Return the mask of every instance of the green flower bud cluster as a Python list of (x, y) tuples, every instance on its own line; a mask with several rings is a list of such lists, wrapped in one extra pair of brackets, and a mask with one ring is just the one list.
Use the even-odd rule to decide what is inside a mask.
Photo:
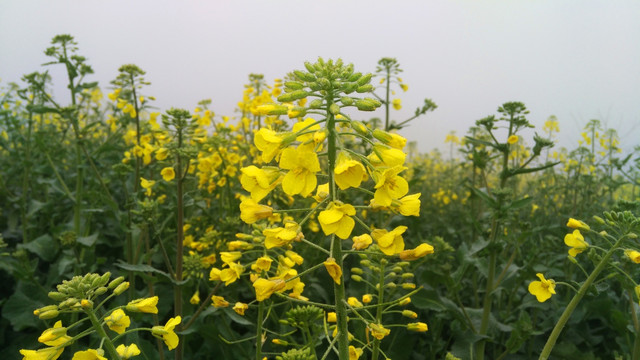
[(323, 310), (316, 306), (312, 305), (307, 305), (305, 306), (297, 306), (290, 310), (285, 313), (285, 317), (287, 324), (294, 327), (303, 328), (311, 325), (315, 323), (323, 318), (324, 314)]
[(280, 355), (275, 357), (276, 360), (312, 360), (317, 358), (312, 353), (311, 349), (307, 347), (302, 349), (292, 349)]

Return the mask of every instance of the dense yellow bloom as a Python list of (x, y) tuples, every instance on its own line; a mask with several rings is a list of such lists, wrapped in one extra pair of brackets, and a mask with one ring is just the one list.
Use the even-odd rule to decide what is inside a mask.
[(239, 315), (244, 316), (245, 314), (245, 312), (248, 308), (248, 304), (243, 303), (239, 302), (236, 302), (233, 308), (234, 311)]
[(115, 309), (109, 316), (105, 317), (105, 321), (107, 326), (112, 330), (121, 335), (130, 325), (130, 318), (126, 315), (122, 309)]
[(578, 220), (571, 218), (570, 218), (567, 223), (566, 226), (573, 229), (588, 230), (590, 230), (590, 226), (585, 223), (579, 220)]
[(401, 260), (410, 261), (418, 259), (423, 257), (434, 252), (434, 247), (426, 243), (423, 243), (414, 249), (401, 251), (399, 256)]
[(336, 262), (334, 258), (329, 258), (323, 263), (327, 271), (337, 285), (341, 283), (342, 272), (341, 268)]
[(395, 201), (391, 206), (398, 211), (401, 215), (406, 216), (420, 216), (420, 211), (421, 203), (420, 199), (421, 193), (409, 195), (403, 197), (398, 200), (399, 205), (395, 206)]
[(393, 99), (392, 101), (392, 105), (395, 110), (400, 110), (402, 107), (401, 103), (401, 99)]
[(406, 180), (398, 175), (401, 172), (407, 168), (400, 166), (394, 166), (394, 167), (386, 169), (382, 171), (377, 171), (374, 175), (376, 181), (374, 197), (375, 203), (380, 206), (390, 206), (393, 200), (395, 200), (407, 194), (408, 190), (408, 184)]
[(229, 306), (229, 302), (224, 299), (224, 297), (220, 296), (216, 296), (214, 295), (211, 297), (212, 301), (212, 305), (217, 308), (223, 307), (227, 307)]
[(141, 352), (137, 345), (136, 344), (132, 344), (128, 346), (123, 345), (125, 344), (120, 344), (116, 349), (117, 352), (121, 358), (125, 360), (131, 358), (131, 357), (139, 355)]
[(34, 350), (26, 350), (24, 349), (20, 350), (20, 354), (23, 355), (23, 360), (55, 360), (59, 358), (65, 348), (61, 348), (57, 349), (54, 347), (49, 347), (44, 349)]
[(349, 204), (344, 204), (338, 201), (336, 201), (329, 204), (326, 210), (320, 212), (318, 216), (318, 221), (320, 224), (325, 235), (335, 234), (342, 239), (347, 239), (350, 235), (355, 225), (355, 220), (350, 216), (354, 216), (356, 212), (354, 207)]
[(156, 314), (158, 313), (157, 304), (159, 299), (157, 295), (153, 297), (134, 300), (128, 303), (125, 309), (130, 312), (139, 312)]
[(508, 144), (514, 144), (518, 142), (519, 138), (517, 135), (511, 135), (508, 139), (508, 141), (507, 139)]
[(367, 174), (363, 165), (358, 160), (353, 160), (350, 156), (341, 151), (338, 155), (336, 165), (334, 170), (335, 176), (335, 182), (342, 191), (350, 187), (359, 187), (362, 181), (367, 180)]
[(355, 348), (355, 347), (350, 345), (349, 348), (349, 360), (358, 360), (361, 355), (362, 355), (363, 351), (361, 348)]
[(541, 281), (533, 281), (528, 285), (528, 290), (531, 294), (536, 296), (537, 300), (540, 302), (544, 302), (550, 298), (552, 294), (555, 294), (555, 281), (551, 279), (545, 279), (543, 273), (537, 273), (536, 275)]
[(572, 247), (569, 250), (569, 255), (573, 257), (587, 249), (589, 245), (585, 241), (583, 236), (577, 228), (572, 234), (567, 234), (564, 239), (565, 245)]
[(399, 226), (390, 232), (385, 229), (378, 229), (374, 230), (371, 234), (374, 240), (377, 242), (380, 249), (384, 254), (390, 256), (399, 253), (403, 251), (405, 246), (402, 234), (406, 231), (407, 227), (405, 226)]
[(164, 341), (170, 351), (176, 348), (179, 342), (179, 337), (174, 331), (175, 326), (181, 323), (181, 317), (177, 315), (177, 317), (169, 319), (164, 326), (154, 326), (152, 329), (152, 334), (156, 337), (160, 338)]
[(245, 198), (240, 204), (241, 218), (244, 222), (248, 224), (252, 224), (261, 219), (269, 218), (273, 213), (273, 208), (268, 206), (259, 204), (251, 198)]
[(96, 349), (89, 349), (85, 351), (79, 351), (75, 353), (72, 359), (73, 360), (108, 360), (108, 359), (104, 357), (104, 353), (102, 349), (94, 350)]
[(420, 332), (424, 332), (428, 331), (428, 327), (426, 323), (421, 322), (417, 322), (415, 323), (411, 323), (407, 324), (407, 329), (411, 331)]
[(269, 280), (262, 278), (258, 278), (253, 284), (256, 294), (256, 301), (262, 301), (269, 298), (273, 293), (279, 291), (284, 290), (286, 284), (284, 280), (280, 279)]
[(640, 264), (640, 252), (633, 250), (628, 249), (624, 251), (625, 255), (632, 261), (637, 264)]
[(289, 147), (282, 151), (279, 165), (281, 169), (289, 170), (282, 180), (282, 188), (285, 193), (292, 196), (298, 194), (304, 197), (309, 196), (315, 190), (317, 183), (317, 179), (315, 174), (321, 170), (318, 158), (316, 152), (305, 150), (301, 148), (296, 149)]
[(242, 173), (240, 180), (243, 188), (251, 194), (251, 198), (255, 201), (258, 202), (266, 196), (277, 186), (280, 177), (280, 173), (278, 169), (274, 167), (267, 167), (260, 169), (253, 165), (239, 169)]
[(280, 149), (283, 139), (283, 135), (279, 134), (272, 130), (264, 128), (261, 128), (255, 135), (254, 142), (257, 148), (262, 152), (261, 157), (263, 162), (268, 163), (279, 153)]
[(385, 328), (380, 324), (370, 323), (368, 326), (368, 328), (376, 339), (381, 340), (386, 336), (390, 334), (390, 330)]
[(174, 179), (176, 174), (173, 168), (174, 167), (166, 167), (161, 170), (161, 176), (163, 177), (164, 181), (167, 181), (168, 182)]
[(45, 344), (45, 345), (53, 347), (62, 345), (66, 343), (73, 338), (67, 335), (67, 328), (62, 326), (62, 321), (60, 320), (54, 324), (53, 328), (45, 329), (38, 339), (38, 341)]
[(271, 228), (263, 230), (263, 234), (265, 237), (265, 246), (268, 250), (274, 247), (282, 247), (287, 245), (291, 242), (297, 238), (299, 230), (298, 224), (291, 222), (286, 223), (284, 228), (280, 227), (275, 228)]
[(353, 237), (353, 242), (352, 249), (358, 250), (362, 250), (368, 248), (372, 243), (372, 239), (370, 235), (368, 234), (364, 234), (362, 235)]

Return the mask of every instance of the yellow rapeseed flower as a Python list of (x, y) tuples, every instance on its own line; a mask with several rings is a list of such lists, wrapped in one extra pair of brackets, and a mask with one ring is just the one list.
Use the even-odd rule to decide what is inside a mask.
[(242, 174), (240, 179), (242, 187), (251, 194), (251, 198), (255, 201), (258, 202), (266, 196), (277, 186), (280, 177), (280, 173), (278, 169), (274, 167), (265, 167), (261, 169), (253, 165), (239, 169)]
[(272, 130), (264, 128), (262, 128), (255, 134), (254, 141), (257, 148), (262, 152), (261, 157), (262, 161), (266, 163), (270, 162), (275, 156), (279, 154), (281, 145), (283, 140), (283, 135), (279, 134)]
[(533, 281), (529, 284), (528, 289), (529, 292), (536, 297), (539, 302), (544, 302), (550, 298), (552, 294), (555, 294), (555, 281), (551, 279), (546, 280), (542, 273), (537, 273), (536, 275), (541, 281)]
[(299, 148), (295, 149), (290, 147), (283, 150), (279, 164), (281, 169), (289, 170), (282, 180), (282, 188), (285, 193), (292, 196), (298, 194), (304, 197), (308, 196), (315, 190), (317, 183), (317, 179), (315, 174), (321, 170), (318, 158), (316, 153), (312, 151), (304, 150), (304, 148)]
[(360, 356), (361, 356), (363, 352), (362, 348), (355, 348), (354, 346), (350, 345), (349, 348), (349, 360), (358, 360)]
[(385, 229), (377, 229), (372, 231), (371, 235), (376, 242), (377, 242), (380, 249), (385, 255), (391, 256), (399, 253), (403, 251), (405, 246), (402, 234), (407, 230), (407, 226), (399, 226), (390, 232)]
[(364, 306), (363, 305), (356, 297), (350, 297), (347, 299), (347, 303), (351, 306), (355, 308), (359, 308)]
[(434, 252), (434, 248), (431, 244), (423, 243), (414, 249), (406, 250), (400, 252), (399, 256), (401, 260), (408, 261), (412, 261), (423, 257)]
[(225, 297), (213, 295), (211, 298), (212, 300), (212, 305), (217, 308), (226, 307), (228, 307), (230, 303), (223, 298)]
[(400, 110), (402, 107), (401, 103), (401, 99), (393, 99), (392, 101), (392, 105), (395, 110)]
[(386, 336), (390, 334), (390, 330), (383, 327), (381, 324), (369, 323), (368, 328), (376, 339), (381, 340)]
[(179, 337), (174, 331), (175, 326), (181, 323), (181, 317), (177, 315), (177, 317), (169, 319), (164, 326), (154, 326), (152, 329), (152, 334), (156, 337), (160, 338), (164, 341), (170, 351), (176, 348), (179, 342)]
[(571, 257), (573, 257), (587, 249), (589, 245), (584, 239), (584, 238), (577, 228), (572, 234), (567, 234), (564, 239), (566, 245), (571, 247), (568, 252)]
[(117, 352), (120, 357), (125, 360), (130, 358), (134, 356), (140, 355), (141, 351), (140, 350), (136, 344), (132, 344), (128, 346), (123, 345), (125, 344), (120, 344), (116, 349)]
[(273, 208), (268, 206), (259, 204), (251, 198), (245, 198), (240, 204), (241, 215), (240, 216), (243, 221), (248, 224), (252, 224), (256, 222), (261, 219), (269, 218), (273, 213)]
[(332, 323), (336, 323), (337, 321), (337, 316), (336, 312), (328, 312), (327, 315), (327, 322)]
[(244, 316), (245, 314), (245, 312), (248, 308), (248, 304), (243, 303), (239, 302), (236, 302), (233, 308), (234, 311), (239, 315)]
[(122, 309), (116, 309), (108, 316), (104, 319), (107, 326), (112, 330), (121, 335), (130, 325), (130, 318), (125, 313)]
[(176, 174), (173, 168), (174, 167), (166, 167), (161, 170), (161, 176), (163, 177), (164, 181), (167, 181), (168, 182), (174, 179)]
[(276, 279), (270, 280), (262, 278), (258, 278), (253, 284), (256, 294), (256, 301), (262, 301), (269, 298), (273, 293), (279, 291), (284, 290), (286, 284), (284, 280), (280, 279)]
[(30, 350), (22, 349), (19, 351), (22, 356), (23, 354), (23, 360), (54, 360), (58, 359), (63, 352), (64, 348), (50, 347), (36, 350)]
[(138, 299), (134, 300), (130, 302), (126, 305), (125, 309), (130, 312), (141, 312), (145, 313), (158, 314), (157, 304), (159, 299), (158, 296), (154, 296), (154, 297)]
[(391, 147), (386, 145), (380, 144), (375, 144), (373, 147), (373, 151), (368, 157), (369, 160), (374, 167), (378, 167), (382, 166), (389, 167), (400, 166), (404, 164), (406, 158), (406, 154), (402, 150)]
[(334, 179), (336, 184), (342, 190), (348, 189), (350, 187), (356, 188), (360, 186), (361, 182), (367, 179), (367, 174), (363, 165), (358, 161), (353, 159), (343, 151), (338, 154), (336, 165), (334, 171), (335, 175)]
[(640, 252), (639, 252), (635, 250), (628, 249), (624, 251), (625, 255), (632, 261), (637, 264), (640, 264)]
[(508, 139), (508, 141), (507, 139), (508, 144), (514, 144), (518, 142), (519, 138), (517, 135), (511, 135)]
[(334, 258), (329, 258), (323, 263), (327, 271), (337, 285), (341, 283), (342, 271), (340, 267), (336, 262)]
[(376, 181), (374, 197), (375, 203), (380, 206), (390, 206), (393, 200), (395, 200), (407, 194), (408, 190), (408, 184), (406, 180), (398, 175), (401, 172), (407, 168), (400, 166), (394, 166), (394, 167), (386, 169), (382, 171), (377, 171), (373, 174)]
[(421, 322), (417, 322), (415, 323), (411, 323), (407, 324), (407, 329), (411, 331), (420, 332), (424, 332), (428, 331), (428, 327), (426, 323)]
[(350, 216), (354, 216), (356, 212), (354, 207), (349, 204), (344, 204), (338, 201), (336, 201), (329, 204), (326, 210), (321, 211), (318, 217), (318, 221), (320, 224), (325, 235), (335, 234), (342, 239), (347, 239), (350, 235), (355, 225), (355, 220)]
[(353, 242), (352, 249), (358, 250), (362, 250), (368, 248), (372, 243), (372, 239), (370, 235), (368, 234), (364, 234), (362, 235), (353, 237)]
[(54, 324), (53, 328), (45, 329), (38, 339), (39, 342), (43, 343), (48, 346), (52, 346), (53, 347), (62, 345), (66, 343), (73, 338), (67, 335), (67, 328), (62, 326), (62, 322), (63, 321), (59, 320)]
[(421, 203), (420, 199), (421, 193), (409, 195), (403, 197), (398, 200), (399, 205), (395, 206), (395, 201), (391, 206), (398, 211), (401, 215), (406, 216), (420, 216), (420, 211)]
[(575, 229), (586, 230), (584, 231), (590, 230), (590, 226), (585, 223), (579, 220), (573, 219), (575, 218), (570, 218), (567, 223), (566, 226), (570, 228)]
[(152, 192), (152, 188), (155, 184), (155, 181), (153, 180), (148, 180), (144, 178), (141, 177), (140, 179), (141, 183), (141, 187), (146, 190), (146, 194), (147, 196), (151, 196)]
[(227, 264), (229, 267), (224, 269), (219, 272), (219, 279), (224, 282), (226, 287), (227, 286), (239, 279), (240, 275), (244, 272), (244, 267), (237, 263), (232, 262)]
[(280, 227), (275, 228), (271, 228), (263, 230), (263, 234), (265, 237), (265, 246), (268, 250), (274, 247), (282, 247), (287, 245), (297, 238), (299, 230), (298, 224), (291, 222), (286, 223), (284, 228)]
[(72, 359), (73, 360), (109, 360), (103, 356), (101, 356), (105, 354), (104, 353), (102, 349), (95, 350), (97, 349), (89, 349), (85, 351), (79, 351), (75, 353)]

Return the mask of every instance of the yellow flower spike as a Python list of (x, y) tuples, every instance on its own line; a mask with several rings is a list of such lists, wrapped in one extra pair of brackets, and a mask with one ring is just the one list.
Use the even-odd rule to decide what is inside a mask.
[(354, 207), (349, 204), (344, 204), (338, 201), (336, 201), (329, 204), (326, 210), (320, 212), (318, 216), (318, 220), (325, 235), (335, 234), (342, 239), (347, 239), (350, 235), (355, 225), (355, 220), (350, 216), (354, 216), (356, 212)]
[(348, 189), (350, 187), (356, 188), (360, 186), (361, 182), (367, 179), (367, 175), (366, 170), (363, 165), (359, 161), (352, 159), (349, 155), (344, 152), (340, 152), (338, 155), (334, 171), (335, 175), (334, 179), (336, 184), (342, 190)]
[(201, 300), (199, 296), (199, 292), (200, 291), (196, 290), (190, 299), (190, 303), (194, 305), (195, 305), (199, 304)]
[(229, 302), (224, 299), (224, 297), (220, 296), (216, 296), (214, 295), (211, 297), (212, 301), (212, 305), (217, 308), (226, 307), (230, 306)]
[(262, 278), (258, 278), (253, 284), (256, 294), (256, 300), (259, 302), (269, 298), (274, 292), (285, 290), (284, 289), (286, 285), (285, 280), (279, 279), (270, 280)]
[(585, 242), (584, 238), (577, 228), (572, 234), (567, 234), (564, 239), (566, 245), (571, 247), (568, 252), (571, 257), (573, 257), (587, 249), (589, 245)]
[(420, 214), (421, 201), (420, 200), (421, 192), (416, 194), (408, 195), (403, 197), (398, 200), (399, 205), (395, 206), (395, 201), (392, 205), (401, 215), (406, 216), (419, 216)]
[(411, 331), (420, 332), (424, 332), (428, 331), (428, 327), (426, 323), (421, 322), (417, 322), (415, 323), (411, 323), (407, 324), (407, 330)]
[(265, 197), (278, 185), (280, 177), (280, 170), (274, 167), (265, 167), (261, 169), (253, 165), (239, 169), (242, 173), (240, 180), (242, 187), (251, 194), (251, 198), (255, 201), (258, 202)]
[(369, 247), (372, 243), (372, 239), (370, 235), (368, 234), (364, 234), (362, 235), (353, 237), (353, 242), (352, 249), (359, 250), (363, 250)]
[(341, 283), (342, 271), (340, 267), (336, 262), (334, 258), (329, 258), (323, 263), (327, 271), (337, 285)]
[(282, 180), (282, 188), (285, 193), (292, 196), (298, 194), (304, 197), (308, 196), (315, 190), (317, 183), (317, 179), (315, 174), (321, 170), (318, 158), (316, 153), (300, 147), (296, 149), (290, 147), (283, 150), (279, 164), (281, 169), (289, 170)]
[(355, 347), (350, 345), (349, 348), (349, 360), (358, 360), (362, 354), (363, 352), (364, 351), (360, 348), (355, 348)]
[(624, 251), (625, 255), (632, 261), (637, 264), (640, 264), (640, 252), (639, 252), (635, 250), (628, 249)]
[(589, 225), (579, 220), (578, 220), (571, 218), (570, 218), (567, 223), (566, 226), (573, 229), (578, 229), (586, 231), (591, 229), (590, 228)]
[(245, 312), (248, 308), (248, 304), (243, 303), (239, 302), (236, 302), (233, 308), (234, 311), (239, 315), (244, 316), (245, 314)]
[(122, 309), (116, 309), (108, 316), (104, 319), (107, 326), (112, 330), (121, 335), (130, 325), (130, 318), (125, 313)]
[(376, 205), (383, 206), (391, 206), (392, 201), (400, 198), (407, 194), (408, 190), (408, 184), (406, 180), (398, 175), (398, 174), (406, 169), (406, 167), (398, 166), (394, 166), (394, 167), (375, 172), (374, 177), (376, 182), (375, 189), (374, 198)]
[(363, 305), (356, 297), (350, 297), (347, 299), (347, 303), (351, 306), (355, 308), (359, 308), (364, 306)]
[(108, 359), (104, 357), (104, 353), (102, 349), (89, 349), (85, 351), (79, 351), (75, 353), (72, 359), (73, 360), (108, 360)]
[(327, 322), (332, 323), (336, 323), (337, 321), (337, 317), (336, 312), (331, 312), (327, 313)]
[(511, 135), (508, 139), (508, 141), (507, 139), (508, 144), (514, 144), (518, 142), (519, 138), (517, 135)]
[(23, 349), (19, 351), (22, 356), (23, 354), (23, 360), (54, 360), (58, 359), (63, 352), (64, 348), (49, 347), (49, 348), (40, 349), (36, 350), (29, 350)]
[(174, 331), (175, 326), (181, 323), (181, 317), (177, 315), (177, 317), (169, 319), (164, 326), (154, 326), (151, 331), (153, 336), (160, 338), (164, 341), (170, 351), (176, 348), (179, 342), (179, 337)]
[(54, 347), (62, 345), (66, 343), (73, 338), (67, 335), (67, 328), (62, 326), (62, 321), (60, 320), (54, 324), (53, 328), (45, 329), (38, 339), (39, 342), (43, 343), (48, 346)]
[(555, 281), (551, 279), (546, 280), (542, 273), (537, 273), (536, 275), (541, 281), (533, 281), (529, 284), (528, 289), (529, 292), (536, 297), (539, 302), (544, 302), (550, 298), (552, 294), (556, 294), (555, 289)]
[(126, 360), (134, 356), (140, 355), (141, 351), (140, 350), (136, 344), (132, 344), (128, 346), (123, 345), (125, 344), (120, 344), (116, 349), (117, 352), (120, 357), (124, 360)]
[(408, 228), (405, 226), (399, 226), (390, 232), (385, 229), (378, 229), (374, 230), (371, 234), (372, 238), (376, 241), (381, 251), (386, 255), (391, 256), (395, 254), (401, 253), (404, 249), (405, 244), (402, 235)]
[(154, 296), (154, 297), (138, 299), (134, 300), (130, 302), (126, 305), (125, 309), (130, 312), (141, 312), (145, 313), (158, 314), (157, 304), (159, 299), (158, 296)]
[(377, 340), (381, 340), (386, 336), (390, 334), (390, 330), (383, 327), (381, 324), (369, 323), (368, 328), (371, 333)]
[(411, 261), (416, 260), (430, 254), (434, 253), (434, 247), (426, 243), (423, 243), (414, 249), (401, 251), (398, 257), (402, 260), (407, 261)]
[(251, 198), (245, 198), (240, 204), (241, 216), (240, 216), (243, 221), (248, 224), (252, 224), (262, 219), (268, 218), (273, 215), (273, 208), (268, 206), (259, 204)]
[(168, 182), (174, 179), (176, 174), (173, 168), (174, 167), (166, 167), (161, 170), (161, 175), (163, 178), (163, 180)]

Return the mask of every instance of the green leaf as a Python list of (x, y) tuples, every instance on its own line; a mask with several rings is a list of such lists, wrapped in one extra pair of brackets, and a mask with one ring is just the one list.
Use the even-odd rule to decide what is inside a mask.
[(119, 262), (114, 265), (124, 270), (141, 273), (155, 273), (161, 275), (166, 278), (173, 283), (177, 285), (182, 285), (188, 282), (188, 280), (177, 281), (169, 274), (165, 272), (148, 265), (141, 264), (137, 265), (129, 264), (124, 262), (120, 260)]
[(524, 207), (529, 205), (533, 200), (533, 198), (531, 197), (525, 197), (527, 198), (520, 199), (512, 202), (509, 206), (509, 208), (514, 209), (516, 209)]
[(41, 258), (46, 261), (52, 261), (56, 256), (58, 252), (58, 246), (57, 242), (50, 235), (46, 234), (39, 237), (28, 243), (24, 244), (19, 244), (18, 247), (25, 249), (37, 255)]
[(473, 194), (476, 195), (484, 201), (490, 207), (496, 209), (497, 205), (495, 201), (491, 196), (477, 188), (471, 186), (467, 186), (468, 190), (469, 188)]
[(549, 163), (539, 167), (532, 168), (516, 169), (511, 171), (511, 175), (515, 175), (529, 173), (535, 172), (547, 169), (552, 167), (562, 162), (559, 161), (554, 163)]
[[(31, 327), (37, 327), (40, 321), (37, 316), (32, 315), (34, 310), (47, 304), (46, 299), (39, 288), (34, 285), (20, 282), (18, 285), (15, 292), (4, 304), (2, 308), (2, 316), (8, 320), (16, 331)], [(37, 295), (42, 294), (41, 297)]]

